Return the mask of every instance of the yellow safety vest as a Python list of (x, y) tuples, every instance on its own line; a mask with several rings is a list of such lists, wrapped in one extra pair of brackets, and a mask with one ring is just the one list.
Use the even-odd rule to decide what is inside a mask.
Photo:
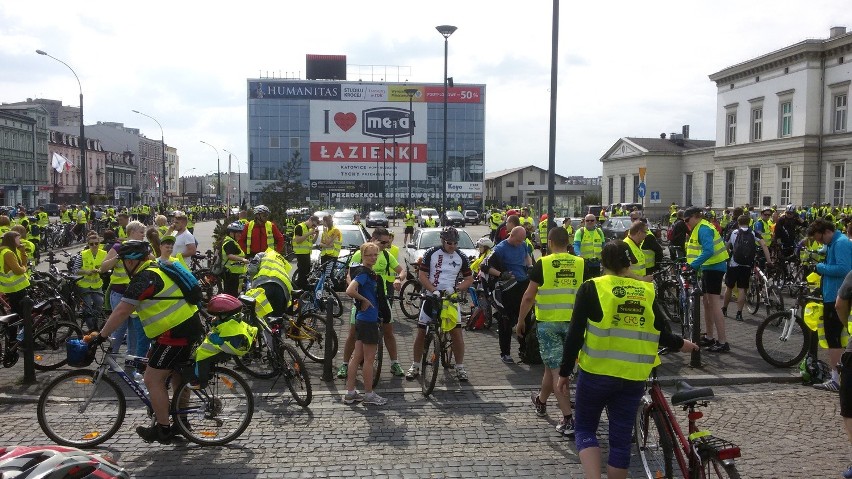
[(238, 262), (228, 259), (227, 254), (224, 247), (230, 243), (234, 243), (240, 251), (239, 255), (244, 257), (245, 253), (239, 245), (232, 237), (228, 236), (223, 241), (221, 252), (221, 257), (226, 270), (233, 274), (244, 274), (246, 271), (246, 263)]
[[(100, 248), (95, 255), (93, 255), (91, 249), (87, 248), (81, 252), (82, 264), (82, 269), (87, 270), (98, 270), (105, 259), (108, 253)], [(96, 272), (97, 273), (85, 275), (77, 282), (78, 286), (85, 289), (100, 290), (103, 284), (100, 274)]]
[(164, 284), (163, 289), (152, 297), (139, 302), (136, 311), (141, 321), (145, 333), (148, 338), (155, 338), (170, 329), (182, 323), (197, 313), (198, 309), (181, 298), (183, 294), (179, 286), (165, 273), (161, 271), (151, 261), (147, 261), (140, 266), (139, 271), (148, 270), (155, 272), (162, 280)]
[[(655, 267), (655, 263), (656, 255), (655, 251), (650, 249), (642, 249), (642, 251), (645, 256), (645, 263), (646, 275), (648, 270)], [(641, 246), (645, 246), (645, 242), (644, 240)], [(648, 235), (653, 234), (650, 232), (648, 232)]]
[(548, 322), (571, 321), (577, 290), (582, 282), (585, 262), (582, 258), (566, 253), (554, 253), (541, 258), (544, 284), (539, 285), (535, 300), (535, 312), (537, 321)]
[(37, 224), (41, 227), (43, 228), (48, 226), (49, 224), (49, 218), (47, 213), (45, 212), (40, 212), (38, 215), (38, 219)]
[(596, 228), (590, 232), (586, 227), (581, 227), (582, 233), (580, 248), (580, 257), (586, 260), (599, 260), (600, 258), (604, 239), (602, 231)]
[(610, 376), (635, 381), (642, 381), (648, 378), (652, 368), (661, 363), (657, 353), (660, 333), (654, 326), (654, 315), (652, 306), (655, 295), (653, 284), (629, 278), (607, 275), (593, 279), (601, 305), (603, 316), (600, 322), (588, 321), (583, 348), (579, 354), (579, 368), (589, 373)]
[(261, 260), (258, 271), (252, 280), (256, 281), (265, 277), (276, 279), (280, 281), (286, 286), (288, 297), (291, 296), (292, 286), (289, 276), (289, 272), (292, 268), (289, 262), (285, 261), (279, 254), (272, 249), (267, 249), (264, 258)]
[(638, 262), (630, 264), (630, 271), (631, 271), (639, 276), (645, 276), (646, 272), (646, 268), (645, 263), (646, 260), (644, 252), (636, 245), (630, 237), (626, 237), (624, 241), (629, 247), (631, 252), (637, 261)]
[(0, 274), (0, 293), (13, 293), (24, 289), (30, 286), (29, 280), (27, 274), (16, 274), (12, 271), (6, 271), (5, 262), (5, 255), (9, 252), (15, 255), (17, 261), (19, 262), (17, 252), (16, 252), (7, 247), (3, 246), (0, 250), (0, 270), (2, 270), (2, 274)]
[(125, 226), (118, 225), (116, 229), (116, 236), (119, 241), (123, 241), (127, 239), (127, 233), (125, 227)]
[(340, 252), (342, 245), (342, 234), (338, 228), (334, 226), (325, 230), (322, 235), (322, 242), (326, 242), (331, 236), (334, 236), (334, 240), (331, 247), (323, 247), (321, 254), (323, 256), (332, 256), (337, 258)]
[(236, 319), (230, 319), (220, 324), (215, 325), (207, 335), (202, 343), (196, 351), (195, 358), (196, 361), (201, 361), (222, 352), (232, 355), (238, 356), (242, 356), (248, 352), (258, 332), (258, 328), (243, 322)]
[(498, 213), (492, 213), (489, 219), (489, 226), (492, 231), (496, 231), (499, 227), (501, 222), (502, 222), (502, 216)]
[(405, 215), (404, 219), (404, 223), (406, 227), (413, 227), (416, 219), (414, 215), (409, 213)]
[(266, 317), (273, 312), (273, 309), (265, 294), (265, 291), (261, 288), (252, 288), (245, 292), (245, 295), (254, 298), (255, 302), (255, 314), (260, 318)]
[(302, 222), (296, 227), (301, 226), (303, 234), (307, 238), (303, 241), (299, 242), (296, 241), (295, 229), (294, 227), (293, 242), (293, 252), (298, 255), (303, 254), (310, 254), (312, 244), (309, 233), (309, 228), (306, 222)]
[(118, 260), (114, 266), (110, 278), (110, 287), (114, 285), (129, 284), (130, 280), (129, 276), (124, 266), (122, 259), (119, 256)]
[(715, 228), (703, 218), (693, 229), (686, 243), (686, 259), (688, 263), (691, 263), (699, 257), (702, 251), (702, 246), (699, 241), (698, 235), (700, 227), (706, 227), (711, 229), (713, 233), (713, 242), (714, 254), (701, 266), (708, 266), (726, 261), (729, 257), (727, 249), (721, 236)]
[(428, 218), (424, 220), (424, 223), (425, 227), (435, 227), (437, 223), (436, 224), (436, 220), (433, 218)]
[(574, 232), (573, 226), (570, 221), (563, 222), (563, 227), (565, 228), (569, 235), (569, 236), (573, 236)]
[(539, 223), (538, 227), (539, 233), (539, 241), (541, 245), (547, 245), (548, 225), (548, 220), (546, 219)]
[(161, 238), (167, 235), (169, 231), (169, 227), (166, 225), (162, 226), (157, 227), (158, 232), (160, 237)]
[(65, 211), (61, 212), (60, 217), (60, 222), (63, 223), (71, 223), (72, 218), (71, 213), (72, 212), (66, 209)]
[[(817, 332), (819, 346), (824, 349), (828, 349), (829, 347), (825, 333), (824, 324), (824, 307), (822, 303), (815, 302), (807, 303), (803, 311), (803, 318), (806, 325), (812, 330)], [(848, 324), (846, 329), (841, 330), (841, 345), (847, 344), (850, 336)]]
[(82, 209), (80, 209), (76, 211), (75, 215), (76, 223), (79, 224), (83, 224), (87, 223), (87, 218), (86, 211)]
[[(267, 248), (273, 248), (275, 245), (273, 232), (272, 228), (272, 224), (269, 220), (264, 223), (267, 240)], [(254, 227), (255, 221), (248, 222), (248, 229), (246, 237), (246, 251), (251, 252), (252, 235)]]
[(762, 238), (767, 246), (767, 247), (771, 245), (773, 232), (772, 229), (772, 223), (769, 221), (765, 221), (762, 219), (758, 219), (754, 224), (760, 223), (763, 225)]

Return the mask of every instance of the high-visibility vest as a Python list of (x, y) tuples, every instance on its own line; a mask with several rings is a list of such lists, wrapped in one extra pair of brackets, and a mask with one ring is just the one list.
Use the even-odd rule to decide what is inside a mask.
[(332, 256), (336, 258), (339, 254), (342, 247), (342, 234), (338, 228), (334, 226), (330, 228), (326, 228), (322, 235), (322, 242), (325, 243), (329, 238), (333, 236), (332, 246), (328, 247), (324, 247), (321, 251), (321, 256)]
[(404, 218), (404, 223), (406, 227), (413, 227), (415, 223), (416, 219), (414, 215), (410, 213), (407, 213)]
[(190, 304), (182, 298), (183, 294), (179, 286), (165, 273), (159, 270), (151, 261), (147, 261), (140, 266), (139, 271), (150, 270), (157, 274), (163, 281), (164, 287), (152, 297), (139, 302), (136, 311), (140, 319), (145, 333), (148, 338), (155, 338), (170, 329), (182, 323), (196, 314), (198, 310), (196, 306)]
[(645, 261), (646, 261), (644, 252), (634, 242), (629, 236), (624, 239), (624, 242), (628, 245), (631, 252), (637, 261), (636, 263), (631, 263), (630, 267), (630, 271), (631, 271), (639, 276), (645, 276), (646, 270)]
[(585, 261), (581, 258), (567, 253), (554, 253), (541, 258), (544, 284), (539, 285), (535, 300), (535, 306), (536, 320), (544, 322), (571, 321), (577, 290), (582, 282), (583, 278)]
[(230, 243), (235, 244), (240, 251), (239, 255), (244, 257), (245, 253), (241, 248), (237, 242), (230, 235), (224, 238), (221, 251), (221, 257), (225, 269), (231, 273), (240, 275), (246, 273), (246, 265), (242, 262), (238, 262), (228, 259), (228, 255), (225, 251), (225, 247)]
[(167, 235), (169, 231), (169, 226), (165, 225), (157, 227), (158, 233), (160, 237), (161, 238)]
[(277, 279), (287, 287), (288, 298), (292, 290), (292, 285), (289, 276), (289, 272), (292, 268), (289, 262), (285, 261), (274, 249), (267, 249), (264, 256), (259, 265), (258, 271), (253, 278), (254, 283), (263, 278), (270, 278)]
[(103, 282), (100, 275), (97, 271), (107, 256), (107, 252), (99, 248), (96, 254), (93, 255), (91, 249), (87, 248), (81, 252), (82, 264), (82, 269), (87, 270), (96, 270), (95, 274), (88, 274), (83, 276), (77, 283), (79, 287), (86, 289), (99, 290), (102, 288)]
[[(648, 270), (655, 267), (656, 252), (653, 250), (644, 248), (645, 244), (647, 241), (647, 235), (645, 241), (644, 239), (641, 246), (640, 244), (640, 248), (642, 248), (642, 251), (645, 256), (645, 263), (646, 275)], [(649, 232), (648, 235), (653, 234)]]
[[(305, 240), (298, 242), (296, 240), (295, 229), (294, 227), (293, 242), (292, 246), (293, 248), (293, 252), (298, 255), (303, 254), (310, 254), (312, 244), (309, 233), (310, 230), (307, 222), (302, 222), (296, 227), (301, 226), (303, 235), (305, 235)], [(269, 242), (267, 245), (269, 246)]]
[(546, 219), (539, 223), (538, 227), (539, 233), (539, 241), (541, 245), (547, 245), (548, 225), (548, 220)]
[(87, 218), (86, 211), (82, 209), (78, 209), (75, 213), (75, 219), (77, 224), (83, 224), (87, 223)]
[(49, 218), (47, 213), (42, 211), (38, 213), (38, 220), (37, 222), (38, 226), (42, 227), (43, 228), (48, 226), (49, 224)]
[(0, 275), (0, 293), (13, 293), (24, 289), (30, 286), (29, 280), (27, 274), (17, 274), (10, 270), (6, 271), (5, 260), (6, 254), (11, 253), (15, 255), (17, 262), (18, 260), (18, 253), (5, 246), (0, 247), (0, 271), (3, 271)]
[(124, 266), (123, 260), (119, 257), (113, 268), (112, 273), (110, 277), (110, 286), (117, 285), (125, 284), (129, 284), (130, 278)]
[(563, 222), (563, 226), (569, 235), (569, 236), (573, 236), (574, 232), (574, 229), (572, 224), (570, 220)]
[(71, 223), (72, 219), (72, 214), (70, 210), (66, 209), (66, 210), (61, 212), (60, 217), (60, 222), (63, 223)]
[[(272, 224), (269, 220), (264, 223), (267, 241), (267, 248), (274, 247), (275, 243), (274, 238), (272, 227)], [(256, 222), (252, 221), (248, 223), (248, 231), (246, 237), (246, 248), (247, 252), (251, 252), (252, 237), (255, 223)]]
[(601, 230), (596, 228), (591, 231), (585, 227), (582, 227), (581, 229), (580, 256), (585, 260), (600, 260), (604, 238)]
[(630, 278), (608, 275), (593, 279), (604, 316), (600, 322), (588, 321), (583, 347), (579, 354), (579, 368), (589, 373), (609, 376), (635, 381), (642, 381), (648, 378), (652, 368), (660, 364), (658, 353), (660, 331), (655, 328), (654, 323), (653, 303), (655, 295), (653, 284)]
[(770, 221), (764, 221), (762, 218), (755, 221), (755, 225), (760, 222), (762, 226), (762, 238), (768, 247), (772, 242), (772, 229)]
[(120, 241), (126, 240), (127, 238), (127, 234), (125, 226), (118, 225), (115, 232), (116, 232), (116, 238)]
[(261, 288), (253, 288), (246, 291), (244, 294), (254, 299), (255, 301), (255, 314), (260, 318), (264, 318), (273, 312), (273, 309), (265, 294), (265, 290)]
[(702, 218), (699, 223), (694, 227), (686, 243), (686, 259), (688, 263), (691, 263), (699, 257), (702, 251), (702, 246), (699, 241), (699, 232), (700, 228), (705, 227), (710, 228), (713, 233), (713, 255), (702, 265), (707, 266), (726, 261), (729, 257), (727, 249), (721, 236), (715, 228), (708, 222)]
[(435, 219), (430, 217), (426, 217), (428, 218), (424, 220), (424, 223), (425, 227), (435, 227), (436, 225), (437, 224)]
[(230, 319), (222, 323), (214, 326), (212, 328), (196, 351), (195, 360), (201, 361), (222, 352), (232, 355), (238, 356), (242, 356), (248, 352), (258, 332), (258, 328), (243, 322), (236, 319)]
[(502, 221), (502, 217), (500, 214), (495, 212), (490, 215), (489, 220), (489, 226), (492, 231), (496, 231), (499, 227)]

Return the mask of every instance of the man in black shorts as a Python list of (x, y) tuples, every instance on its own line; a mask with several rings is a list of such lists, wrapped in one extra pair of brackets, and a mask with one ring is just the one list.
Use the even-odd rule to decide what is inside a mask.
[(181, 384), (180, 374), (172, 371), (178, 370), (188, 361), (191, 353), (204, 334), (197, 307), (186, 302), (178, 285), (167, 275), (156, 267), (156, 263), (148, 260), (150, 252), (148, 243), (144, 241), (130, 240), (123, 243), (117, 253), (131, 279), (118, 306), (114, 308), (99, 335), (90, 344), (90, 348), (94, 348), (104, 340), (135, 311), (141, 319), (146, 336), (152, 339), (153, 343), (148, 353), (148, 366), (145, 371), (144, 379), (154, 411), (157, 424), (150, 427), (138, 426), (135, 432), (147, 442), (170, 443), (174, 434), (170, 421), (168, 392), (166, 388), (166, 380), (171, 374), (174, 391)]
[[(771, 259), (768, 248), (760, 232), (753, 231), (749, 226), (750, 216), (742, 215), (737, 218), (738, 228), (733, 230), (727, 243), (728, 248), (731, 253), (731, 258), (725, 276), (725, 283), (726, 287), (722, 309), (723, 316), (727, 316), (727, 309), (731, 299), (734, 287), (738, 288), (736, 321), (743, 321), (742, 311), (744, 307), (746, 296), (746, 291), (749, 286), (753, 266), (757, 257), (757, 247), (751, 253), (742, 258), (734, 249), (740, 235), (754, 235), (755, 245), (761, 248), (767, 264), (771, 264)], [(742, 265), (736, 260), (742, 261)]]
[[(843, 419), (844, 427), (851, 445), (852, 443), (852, 339), (847, 344), (840, 361), (839, 382), (840, 413)], [(839, 318), (848, 318), (850, 311), (850, 300), (852, 300), (852, 271), (845, 278), (838, 292), (835, 304), (835, 309)], [(852, 466), (850, 466), (843, 474), (844, 478), (852, 478)]]

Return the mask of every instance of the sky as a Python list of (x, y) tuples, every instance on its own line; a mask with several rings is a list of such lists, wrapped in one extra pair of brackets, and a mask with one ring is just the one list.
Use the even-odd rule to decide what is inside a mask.
[[(34, 51), (40, 49), (72, 66), (83, 87), (85, 124), (101, 121), (121, 122), (156, 140), (161, 136), (157, 123), (130, 110), (140, 110), (161, 122), (166, 143), (178, 149), (181, 173), (202, 174), (215, 169), (216, 153), (201, 140), (219, 149), (226, 170), (226, 149), (235, 154), (245, 172), (247, 155), (246, 79), (275, 74), (304, 77), (305, 54), (346, 54), (349, 65), (391, 65), (405, 67), (399, 81), (442, 83), (444, 43), (435, 26), (448, 23), (459, 28), (449, 39), (448, 74), (457, 83), (486, 84), (485, 168), (487, 172), (533, 164), (547, 169), (549, 150), (550, 86), (553, 1), (534, 0), (526, 2), (437, 0), (415, 3), (383, 0), (295, 2), (148, 1), (144, 2), (86, 1), (9, 1), (0, 4), (0, 103), (36, 98), (55, 99), (76, 107), (79, 102), (78, 84), (67, 67)], [(830, 26), (852, 26), (852, 10), (848, 0), (632, 1), (613, 0), (605, 2), (561, 2), (559, 18), (556, 172), (563, 175), (600, 176), (600, 157), (621, 137), (658, 137), (660, 133), (678, 132), (689, 123), (691, 139), (715, 139), (716, 88), (707, 76), (727, 67), (809, 38), (827, 38)]]

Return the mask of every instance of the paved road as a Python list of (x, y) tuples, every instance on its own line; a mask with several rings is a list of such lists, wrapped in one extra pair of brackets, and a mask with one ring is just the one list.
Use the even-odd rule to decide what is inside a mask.
[[(203, 449), (185, 445), (165, 447), (146, 445), (136, 438), (132, 429), (146, 420), (139, 409), (131, 409), (125, 427), (107, 446), (138, 477), (207, 477), (217, 472), (227, 477), (332, 477), (355, 476), (388, 477), (547, 477), (582, 477), (574, 445), (555, 434), (556, 410), (551, 398), (551, 417), (536, 418), (529, 403), (529, 394), (540, 382), (542, 366), (501, 364), (494, 330), (466, 333), (467, 355), (465, 362), (472, 378), (465, 386), (450, 378), (441, 378), (434, 398), (424, 399), (414, 383), (384, 375), (377, 391), (391, 399), (387, 407), (345, 406), (339, 401), (344, 388), (342, 380), (326, 383), (320, 381), (321, 365), (309, 362), (316, 397), (308, 410), (287, 403), (279, 385), (271, 390), (269, 382), (253, 382), (253, 390), (259, 395), (254, 422), (244, 436), (228, 447)], [(744, 323), (729, 321), (733, 353), (715, 356), (705, 354), (702, 369), (689, 368), (686, 355), (672, 354), (665, 357), (659, 374), (669, 381), (684, 377), (696, 384), (713, 384), (720, 399), (708, 412), (704, 425), (720, 436), (741, 444), (745, 457), (738, 462), (743, 477), (835, 477), (847, 464), (848, 445), (839, 425), (837, 395), (797, 385), (793, 371), (775, 369), (763, 362), (754, 350), (754, 335), (758, 318), (747, 317)], [(21, 365), (0, 371), (0, 409), (7, 424), (0, 444), (46, 443), (35, 419), (33, 399), (55, 373), (39, 373), (37, 385), (20, 385)], [(396, 325), (403, 366), (409, 364), (414, 323), (403, 319)], [(196, 230), (202, 252), (209, 246), (213, 223), (198, 223)], [(338, 320), (336, 327), (342, 343), (348, 327)], [(473, 227), (474, 239), (487, 230), (483, 227)], [(396, 227), (397, 241), (401, 241), (401, 227)], [(605, 421), (600, 432), (605, 437)]]

